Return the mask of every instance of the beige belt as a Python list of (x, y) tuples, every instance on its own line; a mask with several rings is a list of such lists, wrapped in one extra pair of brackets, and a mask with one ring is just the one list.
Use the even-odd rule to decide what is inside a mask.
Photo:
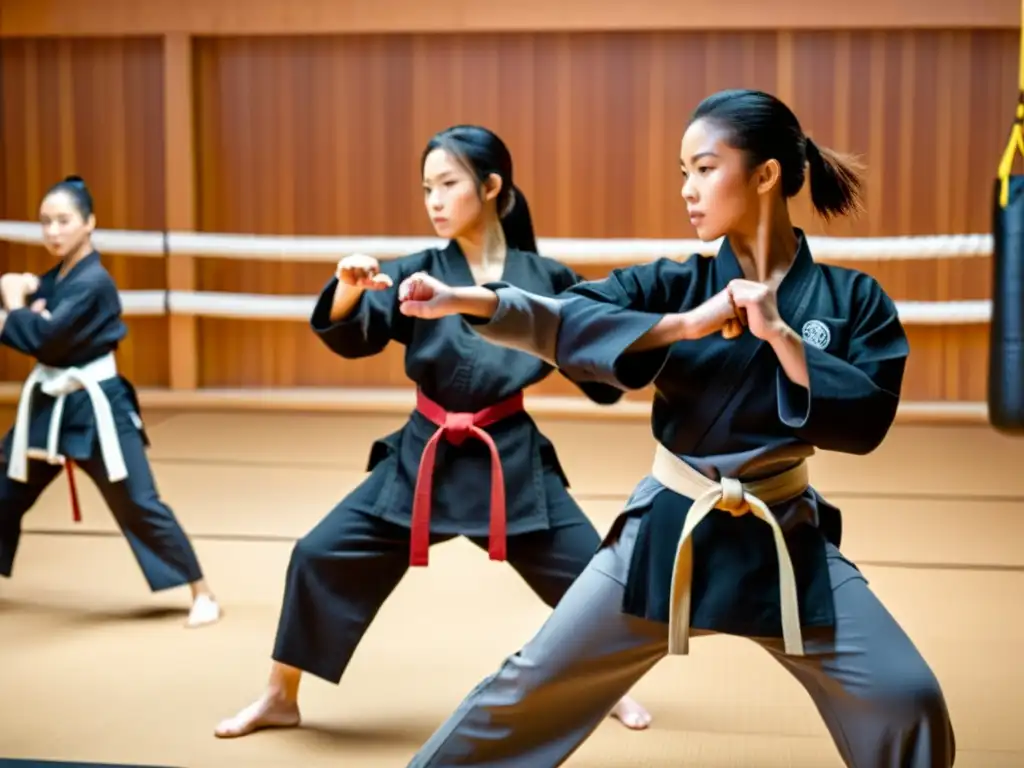
[(731, 478), (716, 482), (706, 477), (659, 444), (653, 461), (652, 476), (668, 489), (692, 500), (679, 541), (674, 565), (671, 594), (669, 632), (669, 654), (687, 655), (688, 649), (693, 559), (691, 534), (713, 509), (722, 509), (737, 517), (749, 513), (755, 515), (772, 527), (779, 565), (781, 619), (786, 654), (803, 656), (803, 648), (795, 574), (781, 528), (768, 506), (780, 503), (799, 496), (810, 484), (805, 461), (778, 475), (747, 483)]

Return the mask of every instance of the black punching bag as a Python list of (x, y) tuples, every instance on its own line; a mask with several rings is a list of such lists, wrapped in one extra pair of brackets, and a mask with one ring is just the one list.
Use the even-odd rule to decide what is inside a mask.
[(993, 247), (992, 314), (990, 330), (988, 385), (988, 411), (990, 424), (1001, 433), (1024, 436), (1024, 176), (1011, 174), (1014, 149), (1024, 148), (1021, 126), (1024, 115), (1024, 97), (1017, 107), (1017, 120), (995, 185), (993, 205)]

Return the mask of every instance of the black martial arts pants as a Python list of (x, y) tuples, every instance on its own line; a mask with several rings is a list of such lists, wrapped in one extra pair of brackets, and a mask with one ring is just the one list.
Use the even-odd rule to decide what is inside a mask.
[[(121, 430), (118, 435), (128, 475), (124, 481), (110, 483), (97, 441), (89, 460), (75, 462), (96, 484), (126, 538), (151, 590), (156, 591), (177, 587), (200, 580), (202, 573), (192, 545), (169, 507), (160, 499), (148, 461), (141, 435), (135, 431)], [(63, 468), (30, 458), (28, 462), (28, 483), (22, 483), (8, 478), (6, 461), (0, 462), (0, 575), (10, 577), (21, 534), (22, 519), (45, 489), (60, 473)]]
[[(359, 510), (357, 493), (334, 508), (312, 531), (295, 543), (288, 568), (282, 610), (272, 659), (338, 684), (357, 647), (380, 608), (400, 582), (409, 567), (410, 530)], [(507, 537), (507, 560), (543, 602), (554, 607), (591, 560), (601, 541), (598, 532), (581, 511), (563, 526)], [(488, 538), (469, 538), (486, 552)], [(452, 539), (455, 535), (433, 536), (431, 545)]]

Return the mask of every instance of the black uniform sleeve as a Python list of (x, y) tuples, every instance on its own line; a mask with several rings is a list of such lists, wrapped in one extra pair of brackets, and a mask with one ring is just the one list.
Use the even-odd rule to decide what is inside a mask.
[(331, 322), (330, 313), (338, 281), (333, 275), (322, 291), (313, 310), (310, 321), (312, 329), (326, 346), (341, 357), (352, 359), (375, 355), (383, 350), (392, 340), (405, 345), (410, 337), (412, 320), (398, 310), (398, 288), (405, 275), (416, 270), (409, 269), (409, 257), (403, 259), (381, 262), (380, 272), (391, 277), (393, 284), (391, 288), (379, 291), (365, 291), (352, 311), (346, 318), (336, 322)]
[[(624, 392), (620, 388), (600, 382), (583, 382), (575, 381), (559, 368), (560, 373), (577, 387), (589, 400), (600, 405), (612, 405), (621, 400)], [(553, 276), (553, 284), (557, 294), (562, 293), (583, 282), (584, 278), (567, 266), (554, 262), (556, 266), (556, 272)]]
[(874, 279), (864, 275), (854, 286), (854, 298), (850, 313), (850, 333), (845, 355), (839, 356), (805, 343), (804, 347), (810, 386), (805, 388), (792, 382), (780, 368), (777, 374), (778, 409), (781, 420), (794, 429), (798, 436), (821, 449), (856, 454), (867, 454), (883, 441), (896, 416), (909, 349), (909, 344), (894, 303)]
[(0, 343), (32, 357), (47, 360), (58, 359), (65, 356), (72, 350), (89, 341), (90, 320), (94, 320), (95, 313), (100, 310), (100, 298), (103, 288), (90, 281), (80, 279), (68, 284), (59, 304), (47, 317), (26, 307), (9, 312), (0, 337)]
[(628, 352), (629, 347), (646, 334), (665, 314), (685, 311), (696, 304), (695, 277), (699, 257), (695, 256), (682, 263), (663, 258), (649, 264), (614, 271), (605, 280), (581, 283), (570, 289), (561, 308), (555, 355), (556, 362), (566, 375), (577, 381), (600, 382), (623, 390), (640, 389), (652, 383), (664, 365), (669, 353), (668, 346), (641, 352)]

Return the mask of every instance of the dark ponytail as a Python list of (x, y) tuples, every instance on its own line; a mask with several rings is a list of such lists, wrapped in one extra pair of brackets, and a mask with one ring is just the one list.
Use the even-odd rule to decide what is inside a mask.
[(720, 91), (706, 98), (695, 110), (691, 120), (706, 119), (728, 131), (730, 145), (746, 153), (750, 167), (754, 168), (771, 159), (775, 159), (781, 167), (781, 185), (783, 198), (790, 199), (799, 193), (809, 175), (812, 202), (817, 213), (825, 220), (861, 210), (863, 185), (860, 165), (851, 157), (820, 147), (805, 135), (795, 115), (789, 107), (774, 96), (758, 90), (736, 89)]
[(457, 125), (441, 131), (430, 139), (421, 157), (421, 172), (429, 154), (436, 149), (443, 149), (466, 168), (476, 179), (482, 195), (485, 182), (494, 174), (501, 180), (501, 187), (495, 202), (508, 248), (536, 254), (537, 246), (532, 220), (526, 198), (514, 184), (512, 156), (505, 144), (493, 131), (477, 125)]
[(529, 253), (537, 253), (538, 249), (530, 211), (526, 198), (518, 187), (513, 187), (510, 201), (511, 205), (510, 210), (500, 219), (506, 242), (507, 248)]
[(56, 192), (63, 192), (71, 198), (76, 209), (86, 222), (94, 212), (94, 204), (92, 196), (83, 178), (76, 175), (69, 175), (49, 189), (44, 197), (48, 197)]
[(863, 206), (863, 186), (862, 167), (851, 155), (842, 155), (830, 149), (820, 147), (809, 138), (805, 136), (805, 152), (808, 165), (810, 192), (812, 203), (818, 214), (825, 220), (861, 211)]

